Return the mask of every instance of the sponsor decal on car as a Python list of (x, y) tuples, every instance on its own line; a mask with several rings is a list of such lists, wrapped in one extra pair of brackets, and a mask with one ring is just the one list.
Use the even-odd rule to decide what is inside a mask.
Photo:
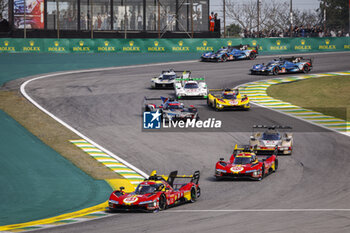
[(237, 173), (242, 171), (242, 170), (245, 168), (240, 165), (235, 165), (237, 166), (233, 166), (229, 169), (234, 173)]
[(127, 204), (131, 204), (136, 202), (137, 200), (138, 202), (138, 198), (135, 196), (130, 196), (132, 197), (128, 197), (123, 200), (124, 203)]
[(231, 105), (235, 105), (239, 103), (238, 102), (237, 100), (233, 100), (229, 102)]

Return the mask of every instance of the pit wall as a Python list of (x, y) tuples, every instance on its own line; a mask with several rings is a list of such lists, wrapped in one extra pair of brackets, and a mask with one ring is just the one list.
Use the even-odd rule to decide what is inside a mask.
[(350, 37), (330, 37), (328, 38), (241, 38), (219, 39), (47, 39), (31, 38), (27, 39), (9, 38), (0, 38), (0, 53), (131, 53), (201, 53), (207, 51), (217, 50), (224, 46), (233, 46), (241, 44), (249, 44), (253, 46), (259, 45), (259, 52), (266, 54), (271, 53), (275, 54), (309, 52), (349, 51), (350, 51)]

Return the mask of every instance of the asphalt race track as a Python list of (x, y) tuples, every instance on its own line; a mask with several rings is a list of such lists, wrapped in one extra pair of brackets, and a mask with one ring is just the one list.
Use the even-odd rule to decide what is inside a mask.
[[(127, 68), (97, 72), (60, 76), (31, 82), (26, 89), (30, 96), (52, 113), (98, 143), (147, 173), (155, 169), (160, 173), (168, 174), (171, 170), (179, 170), (179, 173), (190, 174), (197, 169), (201, 171), (201, 185), (202, 195), (196, 203), (184, 205), (155, 214), (135, 213), (116, 214), (109, 217), (87, 222), (40, 230), (40, 232), (92, 233), (127, 232), (296, 232), (350, 232), (350, 153), (350, 138), (321, 128), (270, 110), (254, 107), (249, 111), (231, 111), (217, 112), (207, 107), (205, 100), (186, 100), (185, 103), (197, 105), (201, 119), (214, 117), (223, 121), (224, 128), (218, 132), (142, 132), (141, 119), (142, 100), (144, 96), (157, 97), (171, 95), (174, 90), (150, 90), (150, 78), (159, 74), (161, 70), (172, 68), (179, 70), (191, 70), (194, 76), (205, 76), (209, 88), (231, 87), (248, 82), (266, 78), (266, 76), (252, 76), (247, 73), (253, 64), (270, 61), (271, 57), (259, 57), (254, 61), (245, 61), (222, 63), (211, 63), (189, 62), (173, 65), (151, 65), (139, 68)], [(248, 142), (251, 126), (255, 124), (279, 124), (292, 126), (295, 130), (293, 156), (279, 157), (279, 170), (260, 182), (250, 181), (215, 181), (213, 176), (215, 162), (221, 157), (228, 159), (235, 143), (244, 144)], [(350, 53), (314, 55), (314, 73), (350, 70)]]

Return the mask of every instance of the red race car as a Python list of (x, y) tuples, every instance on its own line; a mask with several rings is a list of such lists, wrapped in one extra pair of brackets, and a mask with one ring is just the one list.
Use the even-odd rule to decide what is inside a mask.
[[(130, 193), (123, 192), (124, 187), (120, 187), (120, 190), (113, 191), (109, 198), (109, 210), (114, 211), (120, 211), (141, 210), (153, 212), (157, 212), (176, 205), (188, 202), (195, 202), (200, 195), (200, 189), (199, 184), (200, 172), (196, 171), (193, 175), (185, 176), (178, 176), (176, 171), (171, 172), (169, 176), (157, 175), (155, 170), (153, 171), (150, 176), (137, 186), (134, 192)], [(190, 179), (190, 182), (180, 183), (174, 183), (176, 178), (186, 179)]]
[(267, 175), (271, 173), (276, 171), (278, 168), (277, 149), (273, 154), (269, 156), (258, 156), (261, 157), (265, 157), (261, 160), (258, 160), (258, 157), (254, 151), (250, 149), (249, 145), (242, 148), (237, 148), (236, 144), (233, 153), (229, 161), (225, 162), (222, 157), (216, 164), (215, 173), (216, 180), (220, 180), (227, 177), (238, 178), (247, 178), (255, 180), (261, 180)]

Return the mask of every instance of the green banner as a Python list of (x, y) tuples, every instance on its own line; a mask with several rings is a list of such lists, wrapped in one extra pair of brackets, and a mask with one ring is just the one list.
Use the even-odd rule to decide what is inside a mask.
[(7, 38), (0, 38), (0, 53), (36, 53), (40, 52), (53, 53), (203, 53), (207, 51), (215, 51), (224, 46), (233, 46), (241, 44), (248, 44), (252, 46), (258, 46), (260, 52), (265, 52), (277, 54), (289, 53), (308, 52), (346, 51), (350, 50), (350, 37), (332, 37), (330, 38), (220, 38), (216, 39), (212, 38), (202, 39), (39, 39), (33, 38), (29, 39)]
[(54, 53), (69, 53), (70, 51), (70, 40), (68, 39), (45, 39), (44, 42), (44, 50), (45, 52)]

